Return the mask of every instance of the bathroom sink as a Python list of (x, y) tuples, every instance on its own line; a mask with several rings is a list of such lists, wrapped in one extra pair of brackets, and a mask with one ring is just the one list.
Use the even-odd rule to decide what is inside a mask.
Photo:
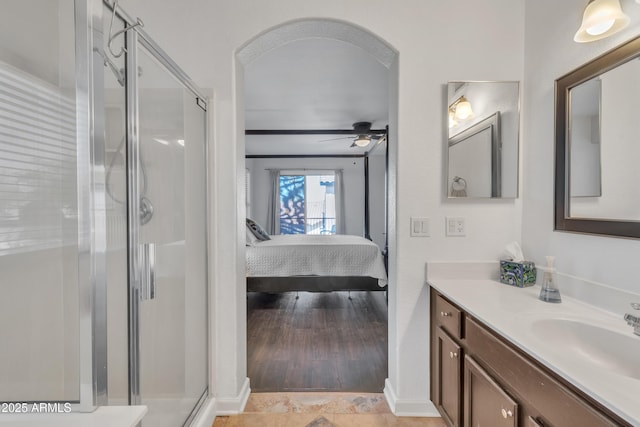
[(595, 367), (606, 370), (612, 373), (640, 380), (640, 338), (631, 334), (627, 335), (616, 331), (600, 327), (596, 325), (576, 320), (554, 318), (535, 320), (532, 325), (532, 331), (537, 337), (553, 347), (557, 351), (572, 355), (577, 363), (588, 362)]

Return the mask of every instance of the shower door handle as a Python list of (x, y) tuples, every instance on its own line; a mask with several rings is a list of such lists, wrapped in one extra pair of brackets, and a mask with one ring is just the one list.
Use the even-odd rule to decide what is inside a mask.
[(141, 263), (142, 267), (141, 278), (141, 289), (140, 296), (141, 300), (151, 300), (155, 299), (155, 268), (156, 248), (154, 243), (145, 243), (140, 246), (142, 246)]

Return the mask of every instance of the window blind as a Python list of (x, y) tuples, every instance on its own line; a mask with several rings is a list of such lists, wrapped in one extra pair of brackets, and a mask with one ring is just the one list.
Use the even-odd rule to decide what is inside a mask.
[(0, 61), (0, 255), (58, 247), (70, 244), (77, 244), (77, 201), (75, 94), (64, 94), (61, 89)]

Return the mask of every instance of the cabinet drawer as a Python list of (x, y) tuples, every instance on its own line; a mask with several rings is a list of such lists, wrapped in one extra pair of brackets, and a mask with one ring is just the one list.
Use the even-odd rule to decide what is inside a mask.
[(528, 360), (471, 318), (465, 317), (465, 333), (468, 346), (473, 349), (474, 358), (497, 380), (503, 384), (508, 384), (508, 391), (523, 403), (537, 411), (536, 417), (540, 417), (539, 423), (543, 425), (568, 426), (610, 427), (619, 425), (591, 406), (581, 397), (549, 373)]
[(461, 311), (438, 294), (436, 294), (435, 307), (435, 311), (434, 316), (436, 320), (436, 326), (440, 326), (445, 330), (453, 337), (458, 339), (462, 339), (462, 316)]

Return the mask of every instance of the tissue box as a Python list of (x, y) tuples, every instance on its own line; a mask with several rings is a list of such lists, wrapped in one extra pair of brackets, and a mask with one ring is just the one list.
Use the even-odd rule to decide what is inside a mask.
[(536, 270), (535, 263), (530, 261), (516, 262), (504, 260), (500, 260), (500, 282), (506, 284), (519, 287), (526, 287), (534, 285), (536, 281)]

